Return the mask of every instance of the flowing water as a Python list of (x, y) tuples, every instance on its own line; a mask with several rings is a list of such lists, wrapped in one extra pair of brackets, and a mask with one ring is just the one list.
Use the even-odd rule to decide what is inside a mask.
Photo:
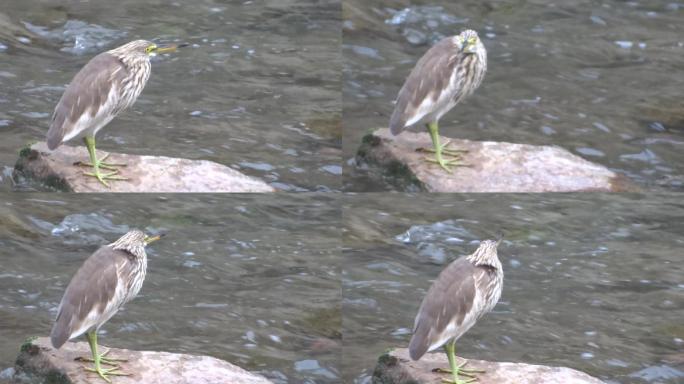
[(326, 191), (339, 189), (341, 185), (340, 9), (339, 1), (296, 0), (221, 2), (211, 0), (166, 2), (142, 0), (74, 2), (68, 1), (26, 1), (0, 0), (0, 134), (4, 138), (0, 144), (1, 189), (36, 187), (13, 184), (11, 170), (22, 147), (45, 138), (51, 115), (65, 87), (82, 66), (95, 54), (132, 40), (142, 38), (162, 43), (186, 42), (192, 45), (174, 54), (154, 58), (151, 78), (136, 104), (111, 122), (97, 137), (100, 149), (118, 152), (211, 160), (263, 179), (279, 189), (291, 191)]
[(476, 359), (519, 362), (572, 367), (598, 377), (609, 383), (684, 383), (684, 268), (681, 263), (684, 240), (684, 205), (678, 195), (655, 196), (582, 194), (557, 195), (385, 195), (369, 194), (364, 200), (345, 201), (343, 288), (343, 382), (368, 383), (377, 357), (389, 348), (407, 347), (416, 311), (431, 282), (447, 264), (458, 256), (472, 253), (481, 239), (493, 238), (500, 229), (506, 233), (499, 252), (505, 275), (502, 298), (497, 306), (457, 342), (457, 354)]
[(129, 303), (102, 328), (99, 341), (104, 345), (141, 350), (156, 350), (213, 356), (262, 374), (276, 383), (339, 383), (338, 363), (341, 352), (341, 301), (339, 207), (331, 196), (255, 196), (165, 195), (157, 196), (135, 195), (114, 199), (109, 196), (37, 194), (26, 195), (4, 194), (0, 213), (0, 369), (12, 366), (20, 345), (27, 337), (48, 335), (66, 285), (84, 259), (100, 246), (116, 239), (130, 228), (137, 227), (152, 233), (167, 233), (166, 237), (148, 248), (148, 274), (140, 295)]
[(671, 1), (599, 1), (577, 0), (557, 2), (516, 0), (498, 1), (375, 1), (345, 0), (343, 7), (343, 75), (345, 190), (370, 191), (396, 189), (391, 183), (382, 181), (382, 172), (375, 167), (355, 163), (353, 159), (363, 135), (372, 130), (387, 126), (396, 95), (418, 58), (438, 39), (470, 28), (478, 31), (488, 51), (488, 72), (481, 87), (467, 100), (442, 118), (439, 131), (446, 136), (475, 140), (487, 140), (544, 145), (558, 145), (586, 159), (606, 166), (648, 188), (682, 191), (684, 184), (684, 104), (681, 99), (684, 86), (684, 4)]

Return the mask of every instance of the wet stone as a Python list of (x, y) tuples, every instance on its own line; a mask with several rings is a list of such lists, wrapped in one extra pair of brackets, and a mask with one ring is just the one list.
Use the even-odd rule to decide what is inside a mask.
[(455, 24), (464, 24), (469, 20), (451, 15), (441, 6), (415, 6), (396, 11), (389, 9), (386, 10), (393, 14), (391, 18), (385, 20), (385, 23), (391, 25), (403, 28), (402, 33), (407, 42), (413, 45), (422, 45), (428, 43), (433, 44), (445, 37), (442, 33), (436, 32), (442, 28), (453, 29)]
[(448, 173), (435, 164), (425, 161), (425, 157), (434, 155), (418, 150), (422, 148), (432, 148), (432, 143), (427, 132), (417, 132), (405, 131), (395, 137), (385, 128), (381, 128), (363, 138), (363, 142), (357, 153), (357, 163), (367, 162), (379, 165), (399, 186), (408, 183), (416, 185), (421, 189), (432, 192), (460, 192), (464, 193), (479, 192), (520, 192), (524, 193), (597, 191), (608, 192), (637, 191), (637, 187), (624, 177), (601, 165), (590, 162), (562, 148), (554, 146), (540, 146), (499, 142), (482, 142), (447, 138), (442, 136), (440, 139), (443, 144), (450, 140), (449, 149), (467, 150), (462, 157), (462, 163), (467, 166), (452, 167), (452, 172)]
[[(152, 383), (179, 384), (183, 383), (206, 384), (224, 383), (241, 384), (273, 384), (268, 379), (221, 360), (212, 357), (152, 351), (137, 351), (125, 349), (109, 348), (108, 357), (127, 360), (121, 364), (121, 370), (132, 375), (128, 376), (116, 376), (113, 381), (117, 384)], [(92, 363), (78, 361), (78, 358), (92, 356), (87, 342), (68, 342), (58, 350), (53, 349), (47, 337), (24, 343), (17, 359), (13, 378), (14, 382), (23, 383), (48, 382), (52, 383), (77, 384), (104, 382), (93, 373), (84, 370), (85, 365), (89, 367)]]
[[(580, 384), (602, 384), (602, 381), (582, 372), (567, 367), (553, 367), (520, 363), (496, 362), (468, 359), (466, 369), (482, 370), (486, 372), (477, 375), (477, 384), (563, 384), (567, 383)], [(379, 359), (373, 374), (373, 383), (394, 384), (407, 384), (411, 383), (432, 384), (442, 383), (442, 379), (450, 379), (452, 375), (434, 372), (438, 368), (448, 368), (448, 361), (445, 353), (441, 352), (425, 354), (419, 361), (411, 361), (406, 348), (400, 348), (383, 355)], [(457, 364), (465, 363), (465, 359), (457, 357)]]
[[(151, 192), (166, 193), (189, 192), (203, 193), (218, 192), (236, 192), (240, 193), (259, 192), (275, 192), (274, 188), (259, 179), (245, 175), (229, 167), (206, 160), (194, 160), (156, 156), (145, 156), (111, 153), (107, 161), (115, 164), (123, 163), (128, 165), (120, 168), (119, 175), (129, 180), (109, 180), (109, 189), (93, 177), (83, 175), (83, 171), (90, 172), (93, 168), (76, 166), (73, 163), (87, 161), (88, 155), (85, 147), (73, 147), (63, 145), (50, 152), (43, 141), (22, 150), (14, 170), (14, 179), (25, 177), (53, 189), (71, 192)], [(98, 150), (98, 156), (105, 156), (107, 152)]]
[(107, 47), (110, 43), (125, 36), (127, 32), (110, 29), (94, 24), (89, 24), (80, 20), (69, 20), (62, 26), (49, 31), (48, 28), (31, 24), (27, 22), (24, 23), (27, 29), (37, 35), (50, 40), (62, 43), (64, 46), (61, 51), (77, 55), (81, 55), (90, 54), (101, 51)]

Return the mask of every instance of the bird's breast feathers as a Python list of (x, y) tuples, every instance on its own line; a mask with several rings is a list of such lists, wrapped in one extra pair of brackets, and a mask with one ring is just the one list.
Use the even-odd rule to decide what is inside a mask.
[(64, 124), (70, 124), (71, 128), (67, 129), (64, 137), (61, 141), (65, 142), (74, 138), (94, 135), (114, 118), (116, 114), (113, 113), (116, 103), (116, 96), (117, 88), (112, 85), (103, 105), (96, 110), (90, 109), (79, 115), (77, 115), (72, 112), (69, 116), (78, 116), (75, 121), (69, 121)]
[(440, 347), (450, 340), (459, 338), (475, 325), (475, 324), (478, 319), (478, 314), (482, 311), (482, 307), (484, 302), (479, 291), (476, 291), (473, 303), (473, 307), (464, 316), (462, 323), (458, 324), (456, 316), (451, 320), (443, 330), (432, 329), (435, 336), (431, 337), (431, 342), (427, 352), (432, 351)]
[[(421, 122), (426, 122), (437, 121), (463, 99), (472, 93), (480, 84), (484, 75), (483, 68), (486, 68), (486, 64), (481, 63), (479, 57), (474, 54), (460, 60), (468, 60), (469, 75), (459, 72), (460, 67), (457, 63), (447, 66), (454, 69), (448, 74), (449, 80), (444, 88), (435, 88), (426, 93), (422, 99), (414, 100), (418, 103), (411, 106), (411, 117), (405, 122), (405, 128)], [(459, 57), (453, 56), (449, 61), (458, 61)], [(418, 84), (422, 87), (423, 80)]]

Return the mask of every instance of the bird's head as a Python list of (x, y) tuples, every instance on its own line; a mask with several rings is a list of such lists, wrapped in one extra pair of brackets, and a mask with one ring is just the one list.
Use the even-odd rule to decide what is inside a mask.
[(476, 31), (472, 30), (465, 30), (455, 37), (456, 44), (460, 47), (461, 51), (468, 54), (474, 54), (480, 51), (483, 45)]
[(486, 265), (495, 266), (500, 265), (498, 258), (498, 254), (497, 250), (498, 246), (502, 240), (502, 235), (496, 240), (485, 240), (480, 243), (476, 251), (471, 255), (469, 257), (472, 262), (477, 265)]
[(165, 235), (158, 235), (152, 236), (146, 235), (142, 230), (134, 229), (125, 234), (113, 243), (109, 245), (114, 249), (127, 251), (135, 256), (140, 257), (144, 255), (144, 247), (159, 239)]
[(157, 55), (158, 54), (176, 51), (179, 46), (174, 44), (159, 46), (152, 42), (145, 40), (136, 40), (114, 49), (110, 51), (120, 55), (133, 55), (145, 58)]

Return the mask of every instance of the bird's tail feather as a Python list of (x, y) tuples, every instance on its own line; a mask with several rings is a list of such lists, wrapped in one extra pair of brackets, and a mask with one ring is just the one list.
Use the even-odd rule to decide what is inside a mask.
[(64, 345), (69, 338), (70, 334), (68, 320), (60, 313), (57, 318), (53, 327), (51, 331), (50, 337), (53, 347), (57, 349)]
[(56, 110), (53, 114), (51, 122), (50, 127), (47, 134), (47, 144), (49, 149), (52, 150), (56, 149), (62, 143), (64, 136), (65, 132), (63, 127), (66, 122), (62, 112), (60, 113)]
[(409, 352), (411, 359), (415, 361), (419, 359), (427, 352), (429, 345), (428, 335), (429, 333), (429, 327), (422, 326), (421, 328), (420, 324), (416, 328), (412, 337), (409, 344)]
[(403, 117), (403, 113), (397, 107), (393, 113), (390, 120), (389, 127), (392, 134), (395, 135), (399, 134), (405, 127), (406, 120)]
[(55, 149), (61, 144), (63, 136), (59, 134), (58, 129), (53, 129), (52, 125), (47, 134), (47, 145), (50, 150), (54, 150)]

